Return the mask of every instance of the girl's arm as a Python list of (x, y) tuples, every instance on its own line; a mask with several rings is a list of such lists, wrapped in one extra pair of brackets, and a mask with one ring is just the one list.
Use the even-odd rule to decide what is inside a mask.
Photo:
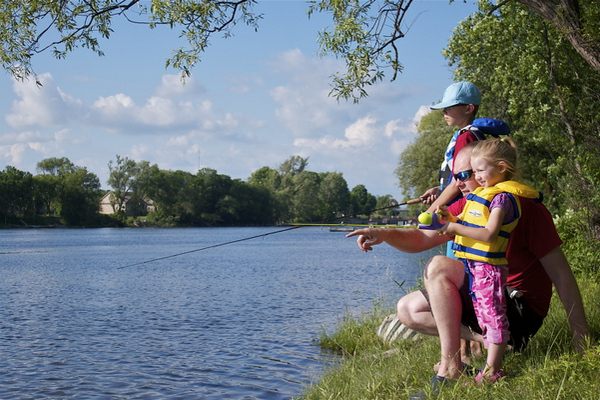
[(440, 229), (440, 232), (448, 236), (461, 235), (476, 240), (484, 242), (493, 242), (497, 237), (501, 228), (503, 219), (505, 215), (505, 211), (499, 207), (492, 209), (487, 223), (484, 228), (478, 228), (465, 226), (457, 223), (451, 222), (445, 223), (443, 228)]
[(447, 206), (438, 206), (435, 212), (436, 213), (440, 216), (441, 220), (445, 221), (446, 222), (456, 222), (456, 221), (461, 219), (462, 214), (461, 214), (457, 216), (454, 215), (449, 211)]

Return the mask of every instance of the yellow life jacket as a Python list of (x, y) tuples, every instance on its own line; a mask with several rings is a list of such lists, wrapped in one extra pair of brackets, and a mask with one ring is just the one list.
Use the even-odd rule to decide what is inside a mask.
[(495, 195), (506, 192), (513, 203), (515, 216), (513, 220), (503, 225), (496, 239), (491, 242), (484, 242), (472, 239), (465, 236), (456, 235), (452, 248), (456, 257), (485, 262), (495, 265), (507, 265), (506, 254), (510, 233), (516, 226), (521, 214), (520, 203), (518, 197), (534, 198), (540, 198), (541, 194), (537, 190), (516, 181), (505, 181), (491, 187), (485, 188), (479, 187), (469, 194), (462, 215), (462, 220), (456, 222), (466, 226), (484, 228), (488, 221), (490, 213), (489, 207)]

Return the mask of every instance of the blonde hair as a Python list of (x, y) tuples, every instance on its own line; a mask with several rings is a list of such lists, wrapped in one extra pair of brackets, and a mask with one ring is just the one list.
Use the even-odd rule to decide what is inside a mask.
[(506, 180), (513, 180), (517, 175), (517, 150), (516, 145), (510, 137), (505, 137), (500, 139), (493, 138), (477, 142), (477, 144), (473, 149), (470, 157), (479, 157), (484, 159), (490, 163), (490, 164), (498, 166), (501, 162), (505, 164), (506, 168), (505, 176)]

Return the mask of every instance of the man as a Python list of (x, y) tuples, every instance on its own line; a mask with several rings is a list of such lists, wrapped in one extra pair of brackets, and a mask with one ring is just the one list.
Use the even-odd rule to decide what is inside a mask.
[[(524, 315), (509, 313), (510, 328), (513, 345), (517, 350), (524, 349), (529, 338), (537, 332), (548, 310), (553, 284), (566, 311), (573, 334), (573, 342), (577, 350), (582, 350), (589, 332), (578, 287), (569, 265), (560, 247), (560, 241), (548, 212), (542, 204), (524, 199), (522, 203), (522, 218), (512, 234), (507, 252), (509, 264), (508, 285), (516, 290), (524, 307)], [(417, 291), (404, 296), (398, 303), (398, 318), (404, 325), (420, 333), (440, 336), (441, 358), (438, 369), (431, 382), (432, 390), (436, 391), (438, 386), (457, 379), (462, 373), (463, 368), (460, 356), (460, 338), (481, 341), (481, 336), (475, 332), (476, 321), (468, 293), (465, 298), (465, 273), (462, 261), (442, 256), (435, 256), (427, 265), (424, 274), (426, 292)], [(366, 252), (372, 250), (372, 246), (384, 242), (404, 252), (415, 253), (430, 249), (452, 239), (435, 231), (408, 229), (367, 228), (355, 231), (346, 236), (358, 236), (357, 242), (360, 249)], [(470, 145), (456, 156), (454, 168), (458, 186), (464, 197), (478, 186), (470, 167)], [(465, 202), (460, 200), (448, 209), (454, 214), (460, 214)], [(426, 397), (424, 391), (410, 397), (416, 399)], [(470, 329), (460, 321), (475, 320), (468, 322)]]

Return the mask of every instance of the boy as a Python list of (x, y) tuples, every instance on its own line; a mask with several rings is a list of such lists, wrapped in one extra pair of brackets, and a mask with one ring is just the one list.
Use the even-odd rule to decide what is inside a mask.
[(441, 102), (429, 108), (433, 110), (442, 110), (446, 123), (450, 126), (454, 126), (458, 128), (451, 140), (446, 150), (444, 160), (439, 171), (440, 186), (428, 190), (421, 197), (425, 204), (432, 205), (429, 210), (433, 210), (439, 205), (446, 205), (452, 202), (461, 193), (453, 179), (452, 181), (454, 156), (468, 143), (483, 139), (483, 135), (477, 136), (477, 131), (473, 132), (469, 128), (475, 117), (481, 102), (481, 95), (479, 90), (472, 82), (462, 81), (451, 85), (446, 88)]

